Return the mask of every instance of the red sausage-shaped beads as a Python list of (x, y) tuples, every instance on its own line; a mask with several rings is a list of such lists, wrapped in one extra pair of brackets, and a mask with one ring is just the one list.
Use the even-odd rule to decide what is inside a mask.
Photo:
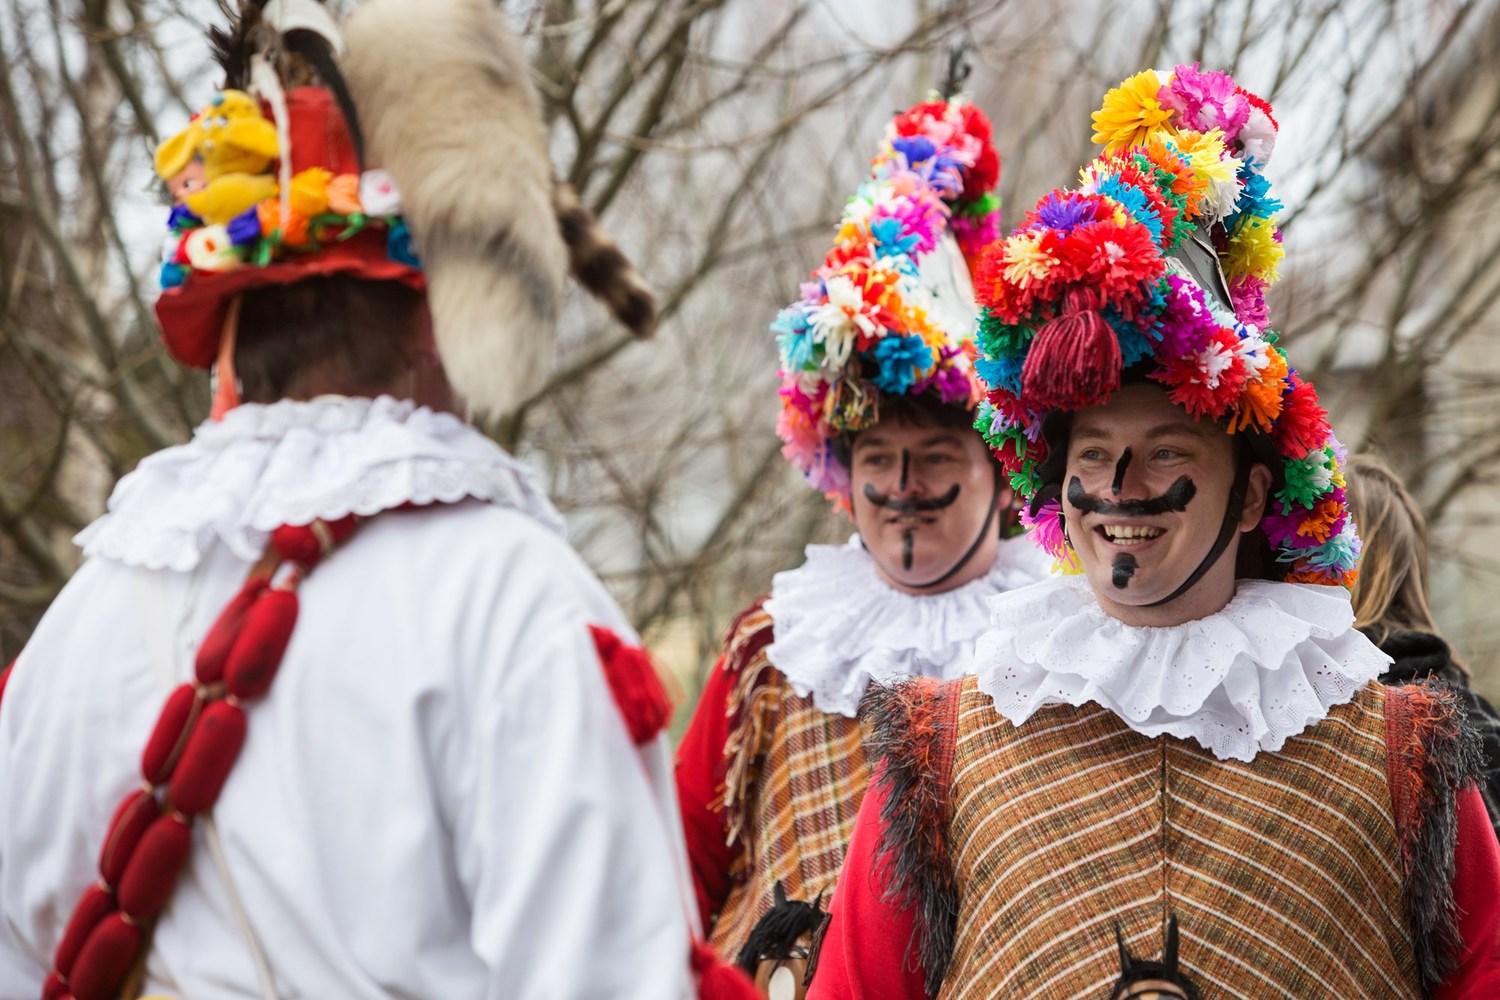
[(126, 867), (118, 889), (119, 909), (139, 924), (148, 921), (159, 913), (169, 899), (192, 846), (192, 830), (184, 818), (174, 815), (159, 817), (145, 833)]
[(246, 614), (241, 634), (230, 653), (223, 674), (229, 694), (247, 700), (259, 698), (266, 693), (283, 659), (298, 617), (299, 601), (296, 593), (290, 590), (274, 589), (264, 592)]
[(198, 649), (195, 666), (197, 680), (203, 684), (213, 684), (222, 678), (228, 657), (241, 632), (246, 613), (268, 587), (268, 579), (257, 576), (249, 579), (219, 615)]
[(99, 864), (100, 875), (107, 885), (114, 886), (118, 884), (128, 862), (145, 832), (161, 815), (160, 807), (152, 791), (139, 788), (125, 797), (117, 809), (101, 849)]
[(164, 705), (142, 756), (142, 775), (153, 786), (161, 784), (168, 780), (176, 763), (184, 749), (194, 722), (203, 706), (202, 696), (192, 683), (184, 683), (174, 690)]
[(130, 922), (120, 913), (112, 913), (99, 924), (88, 937), (68, 978), (71, 991), (76, 1000), (114, 1000), (133, 961), (141, 941), (141, 928)]
[(207, 706), (200, 715), (168, 786), (168, 802), (172, 808), (190, 817), (210, 808), (216, 801), (241, 748), (246, 734), (246, 719), (242, 707), (230, 701), (217, 701)]
[(85, 890), (75, 908), (54, 954), (53, 968), (63, 976), (69, 975), (78, 956), (90, 934), (115, 907), (115, 898), (108, 889), (96, 882)]

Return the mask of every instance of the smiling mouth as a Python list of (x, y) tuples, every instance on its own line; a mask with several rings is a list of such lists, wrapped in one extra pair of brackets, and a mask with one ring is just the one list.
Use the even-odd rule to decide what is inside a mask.
[(1165, 533), (1165, 529), (1157, 527), (1144, 525), (1102, 525), (1097, 530), (1110, 542), (1120, 545), (1138, 545), (1156, 539)]
[(887, 519), (888, 524), (911, 526), (923, 525), (936, 523), (937, 517), (930, 514), (912, 513), (903, 513)]

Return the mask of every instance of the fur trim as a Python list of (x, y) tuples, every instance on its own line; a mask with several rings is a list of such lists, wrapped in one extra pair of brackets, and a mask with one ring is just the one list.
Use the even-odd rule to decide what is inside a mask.
[(944, 682), (922, 677), (891, 688), (871, 688), (860, 715), (870, 720), (871, 730), (866, 747), (868, 755), (881, 761), (876, 780), (883, 782), (887, 795), (881, 817), (884, 828), (878, 850), (880, 874), (886, 885), (886, 899), (916, 909), (916, 950), (924, 972), (928, 996), (938, 996), (955, 943), (958, 906), (953, 864), (948, 849), (950, 806), (948, 798), (961, 681)]
[(657, 318), (657, 308), (654, 296), (630, 261), (593, 214), (579, 199), (571, 185), (560, 179), (554, 179), (554, 206), (561, 235), (568, 249), (572, 274), (581, 285), (604, 304), (615, 318), (639, 338), (649, 337), (654, 330)]
[(749, 789), (757, 782), (764, 746), (772, 720), (780, 706), (784, 685), (782, 676), (763, 653), (773, 640), (773, 621), (763, 609), (764, 595), (738, 616), (727, 631), (722, 669), (739, 677), (725, 706), (731, 720), (725, 743), (726, 777), (722, 797), (716, 805), (724, 814), (728, 844), (733, 845), (744, 836)]
[(1468, 722), (1462, 700), (1439, 682), (1388, 688), (1386, 699), (1387, 772), (1404, 875), (1404, 887), (1418, 972), (1427, 992), (1455, 968), (1463, 945), (1453, 889), (1458, 793), (1466, 783), (1476, 780), (1483, 770), (1480, 739)]
[(389, 170), (400, 188), (404, 213), (423, 263), (438, 349), (451, 382), (477, 413), (508, 413), (536, 389), (547, 355), (568, 269), (568, 257), (553, 210), (553, 174), (546, 133), (521, 47), (496, 6), (486, 0), (370, 0), (358, 6), (345, 25), (344, 75), (363, 114), (371, 163)]

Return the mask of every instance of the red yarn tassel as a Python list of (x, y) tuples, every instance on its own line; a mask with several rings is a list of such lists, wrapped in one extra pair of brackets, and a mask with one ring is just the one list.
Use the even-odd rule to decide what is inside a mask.
[(673, 705), (647, 653), (639, 647), (626, 644), (609, 629), (591, 625), (590, 629), (611, 691), (632, 738), (638, 746), (648, 742), (665, 729), (671, 717)]
[(727, 964), (704, 942), (693, 940), (691, 956), (691, 969), (697, 981), (697, 1000), (764, 1000), (747, 975), (737, 967)]
[(297, 594), (292, 590), (273, 589), (263, 593), (245, 615), (242, 631), (230, 652), (224, 670), (225, 682), (231, 694), (242, 699), (257, 699), (266, 693), (282, 661), (298, 617), (299, 603)]
[(1083, 292), (1069, 292), (1062, 313), (1042, 326), (1033, 340), (1023, 366), (1023, 400), (1027, 405), (1043, 410), (1057, 409), (1072, 410), (1105, 403), (1120, 386), (1122, 357), (1118, 340), (1113, 330)]

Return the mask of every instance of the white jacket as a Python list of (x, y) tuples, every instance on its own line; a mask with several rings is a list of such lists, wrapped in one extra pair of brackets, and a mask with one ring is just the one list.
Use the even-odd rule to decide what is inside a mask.
[[(560, 519), (511, 457), (456, 420), (382, 397), (240, 407), (185, 445), (151, 457), (118, 487), (108, 514), (79, 537), (91, 557), (49, 610), (13, 671), (0, 716), (0, 998), (36, 997), (75, 899), (96, 876), (98, 850), (115, 805), (139, 781), (140, 753), (170, 687), (192, 676), (194, 650), (278, 523), (382, 510), (301, 585), (299, 622), (268, 697), (248, 706), (249, 737), (213, 813), (231, 879), (281, 998), (656, 998), (688, 995), (689, 908), (665, 743), (635, 748), (612, 700), (587, 626), (603, 625), (635, 641), (620, 612), (561, 537)], [(264, 996), (250, 947), (200, 820), (190, 862), (155, 933), (146, 992), (197, 1000)]]

